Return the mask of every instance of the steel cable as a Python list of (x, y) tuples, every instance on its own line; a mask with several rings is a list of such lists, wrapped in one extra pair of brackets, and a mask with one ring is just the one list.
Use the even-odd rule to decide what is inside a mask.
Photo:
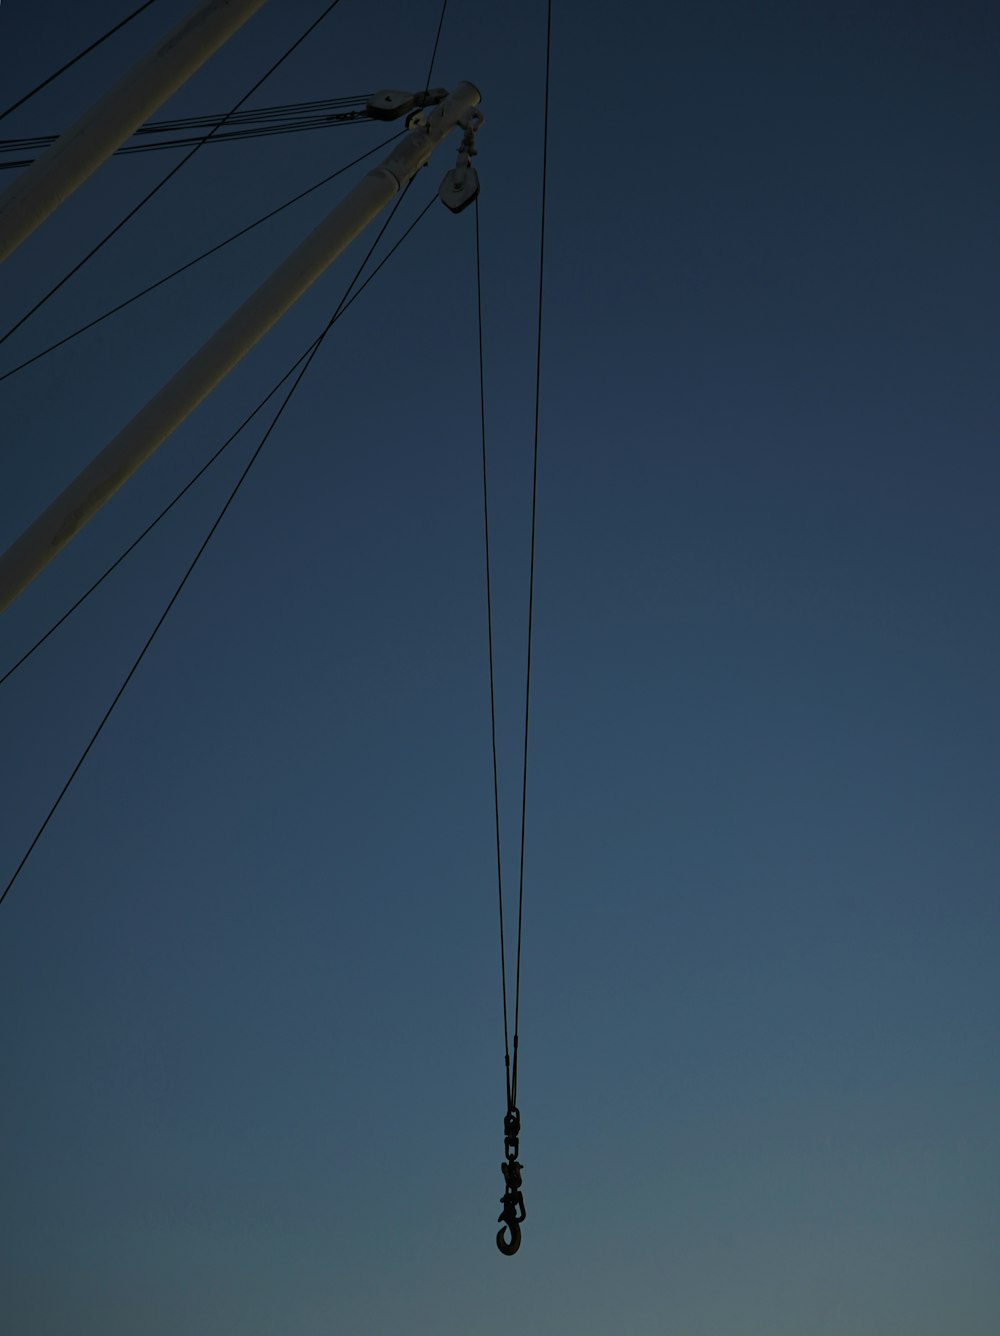
[(146, 0), (140, 6), (84, 49), (36, 86), (0, 113), (0, 121), (28, 101), (43, 89), (126, 25), (152, 4), (154, 0)]
[[(364, 109), (338, 112), (318, 112), (295, 120), (285, 118), (273, 124), (252, 123), (228, 132), (219, 132), (222, 122), (205, 135), (193, 135), (145, 143), (126, 144), (118, 148), (111, 156), (118, 157), (210, 144), (225, 145), (292, 133), (298, 133), (321, 128), (334, 128), (367, 123), (373, 119)], [(0, 161), (0, 171), (30, 166), (36, 158)], [(44, 147), (53, 140), (47, 140), (39, 147)]]
[[(204, 144), (202, 140), (192, 148), (100, 241), (12, 326), (0, 338), (1, 345), (34, 314), (71, 278), (119, 232), (191, 159)], [(328, 15), (341, 0), (333, 0), (322, 12), (233, 106), (218, 128), (247, 101)]]
[(535, 564), (542, 348), (545, 238), (547, 183), (552, 0), (547, 0), (546, 53), (543, 122), (542, 180), (541, 195), (535, 393), (528, 617), (525, 694), (523, 766), (516, 961), (512, 1083), (513, 1103), (517, 1104), (520, 981), (521, 971), (524, 875), (527, 800), (531, 671)]
[(401, 131), (384, 140), (349, 163), (324, 177), (313, 185), (288, 200), (156, 281), (5, 372), (0, 373), (0, 382), (16, 374), (155, 290), (269, 220), (322, 187), (401, 137), (406, 131)]
[(349, 303), (351, 291), (408, 192), (412, 179), (403, 189), (344, 293), (343, 297), (321, 333), (309, 350), (299, 360), (302, 364), (272, 420), (244, 468), (120, 686), (0, 896), (2, 904), (27, 862), (117, 705), (207, 547), (296, 391), (324, 340)]
[[(0, 676), (0, 686), (38, 650), (41, 646), (96, 590), (148, 535), (228, 448), (318, 345), (324, 335), (320, 336), (303, 352), (235, 430), (120, 555), (14, 664)], [(428, 202), (358, 288), (342, 306), (333, 319), (341, 318), (411, 233), (437, 200), (436, 194)]]
[(440, 12), (430, 61), (424, 87), (424, 98), (429, 90), (437, 55), (443, 25), (447, 8), (448, 0), (443, 0)]
[[(287, 119), (291, 117), (349, 108), (366, 107), (370, 94), (314, 100), (232, 112), (227, 115), (223, 113), (148, 121), (133, 131), (136, 137), (198, 129), (208, 129), (224, 123), (228, 125), (253, 125), (263, 121)], [(0, 153), (46, 147), (54, 143), (60, 136), (56, 134), (0, 139)]]
[(485, 567), (492, 762), (498, 893), (506, 1091), (509, 1108), (511, 1104), (511, 1084), (504, 915), (496, 725), (491, 572), (485, 394), (479, 201), (477, 196), (475, 203), (475, 248), (481, 430)]

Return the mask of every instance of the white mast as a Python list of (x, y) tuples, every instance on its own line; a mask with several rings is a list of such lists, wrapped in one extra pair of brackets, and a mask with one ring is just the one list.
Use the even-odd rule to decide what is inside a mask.
[[(428, 159), (450, 130), (464, 122), (470, 134), (480, 118), (474, 111), (481, 98), (477, 88), (463, 81), (400, 140), (379, 166), (367, 174), (261, 286), (248, 298), (0, 558), (0, 610), (4, 609), (282, 316)], [(461, 196), (451, 207), (460, 207), (474, 197), (461, 186), (468, 172), (466, 151), (456, 171), (448, 174), (449, 192)]]
[(8, 256), (263, 4), (266, 0), (202, 0), (196, 8), (43, 154), (0, 197), (0, 262)]

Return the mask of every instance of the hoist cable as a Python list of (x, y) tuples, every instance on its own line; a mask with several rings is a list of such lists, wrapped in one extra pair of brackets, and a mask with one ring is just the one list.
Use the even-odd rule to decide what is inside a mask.
[(396, 133), (285, 202), (192, 259), (40, 351), (6, 371), (0, 373), (0, 382), (14, 375), (135, 302), (222, 249), (301, 200), (387, 146), (407, 132), (403, 130)]
[(485, 397), (479, 201), (477, 196), (475, 203), (475, 241), (479, 368), (485, 564), (492, 757), (499, 915), (506, 1093), (509, 1107), (511, 1103), (511, 1083), (504, 917), (496, 727), (494, 653), (493, 646), (491, 573)]
[(135, 10), (32, 89), (0, 113), (0, 121), (28, 101), (84, 57), (125, 26), (153, 3), (153, 0), (146, 0), (143, 4), (139, 5)]
[(542, 346), (546, 205), (547, 183), (552, 0), (548, 0), (547, 11), (543, 130), (542, 173), (535, 392), (529, 587), (525, 697), (520, 854), (515, 985), (512, 1092), (513, 1104), (517, 1104), (520, 980), (521, 970), (523, 906), (529, 739), (530, 699), (536, 531)]
[(484, 526), (486, 538), (486, 574), (495, 809), (500, 920), (501, 968), (504, 1021), (507, 1106), (504, 1118), (504, 1159), (501, 1164), (504, 1186), (496, 1243), (501, 1255), (512, 1256), (520, 1250), (521, 1226), (527, 1216), (523, 1190), (523, 1166), (520, 1160), (521, 1116), (518, 1101), (519, 1021), (526, 831), (535, 560), (536, 546), (543, 295), (544, 287), (545, 219), (547, 187), (549, 102), (551, 55), (551, 0), (547, 4), (542, 160), (539, 276), (536, 354), (530, 548), (521, 815), (512, 1059), (509, 1045), (507, 979), (502, 877), (501, 872), (499, 803), (497, 774), (488, 507), (479, 220), (478, 199), (476, 205), (476, 262), (484, 496)]
[(344, 293), (343, 297), (318, 338), (302, 360), (302, 364), (278, 409), (236, 482), (114, 697), (0, 896), (1, 905), (14, 884), (91, 750), (211, 540), (296, 391), (319, 349), (335, 323), (347, 306), (351, 291), (406, 195), (412, 182), (412, 178), (403, 189)]
[[(14, 664), (0, 676), (0, 686), (78, 609), (149, 534), (237, 438), (322, 340), (320, 335), (296, 360), (243, 421), (119, 556)], [(435, 194), (387, 252), (364, 281), (343, 305), (335, 319), (342, 317), (437, 201)]]
[[(166, 174), (99, 242), (12, 326), (0, 338), (1, 345), (34, 314), (71, 278), (96, 254), (184, 167), (204, 144), (199, 142), (177, 163)], [(246, 102), (329, 14), (338, 4), (340, 0), (332, 0), (323, 11), (234, 105), (219, 126)]]

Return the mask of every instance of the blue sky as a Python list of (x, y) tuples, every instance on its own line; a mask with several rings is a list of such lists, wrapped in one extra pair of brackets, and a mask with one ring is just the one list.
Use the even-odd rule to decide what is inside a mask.
[[(515, 1260), (495, 1251), (504, 1107), (483, 564), (473, 218), (435, 208), (332, 334), (0, 913), (5, 1182), (0, 1277), (12, 1332), (36, 1334), (426, 1332), (833, 1336), (993, 1336), (999, 1319), (997, 1114), (998, 748), (997, 511), (997, 18), (988, 5), (555, 5), (522, 1000), (521, 1145), (528, 1218)], [(475, 81), (483, 93), (480, 171), (502, 824), (510, 886), (517, 856), (536, 319), (544, 6), (450, 1), (433, 82)], [(0, 539), (6, 546), (334, 203), (337, 182), (135, 307), (0, 385), (5, 462)], [(246, 435), (94, 597), (0, 691), (5, 780), (0, 843), (6, 882), (260, 436)], [(124, 232), (0, 349), (0, 372), (379, 142), (370, 125), (202, 151)], [(1, 619), (4, 671), (153, 517), (321, 329), (366, 249), (359, 241)], [(423, 83), (439, 6), (343, 2), (253, 100), (259, 106)], [(111, 161), (3, 267), (3, 328), (10, 325), (165, 172), (166, 154)], [(0, 20), (4, 105), (121, 17), (127, 5), (5, 5)], [(57, 132), (189, 9), (188, 0), (163, 0), (4, 123), (6, 136)], [(323, 7), (271, 3), (166, 106), (166, 116), (226, 111)], [(454, 158), (446, 146), (413, 186), (389, 237), (421, 208)]]

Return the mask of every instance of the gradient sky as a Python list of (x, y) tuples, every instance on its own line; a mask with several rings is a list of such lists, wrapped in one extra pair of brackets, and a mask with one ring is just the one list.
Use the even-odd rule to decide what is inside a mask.
[[(11, 1336), (312, 1336), (337, 1331), (598, 1336), (993, 1336), (1000, 1327), (998, 636), (998, 17), (991, 3), (557, 4), (554, 17), (532, 734), (526, 854), (521, 1086), (526, 1227), (516, 1259), (496, 1253), (504, 1098), (489, 728), (472, 215), (433, 210), (328, 341), (0, 913), (3, 1190), (0, 1291)], [(512, 887), (518, 836), (540, 185), (544, 4), (450, 2), (433, 82), (475, 81), (484, 93), (480, 167), (503, 831)], [(135, 307), (1, 385), (0, 542), (8, 544), (336, 200), (337, 182)], [(248, 432), (102, 589), (0, 691), (0, 883), (8, 879), (259, 437)], [(206, 150), (0, 351), (2, 371), (378, 142), (384, 130), (369, 125)], [(132, 540), (321, 329), (368, 245), (359, 241), (1, 620), (3, 671)], [(252, 105), (423, 85), (439, 5), (344, 0)], [(0, 299), (6, 329), (165, 172), (167, 154), (110, 162), (4, 266)], [(6, 105), (122, 16), (127, 0), (6, 2), (0, 14), (0, 85)], [(173, 99), (164, 115), (225, 112), (322, 8), (321, 0), (274, 0)], [(192, 0), (163, 0), (4, 123), (4, 136), (57, 132), (189, 9)], [(431, 197), (454, 155), (446, 146), (413, 186), (391, 236)]]

